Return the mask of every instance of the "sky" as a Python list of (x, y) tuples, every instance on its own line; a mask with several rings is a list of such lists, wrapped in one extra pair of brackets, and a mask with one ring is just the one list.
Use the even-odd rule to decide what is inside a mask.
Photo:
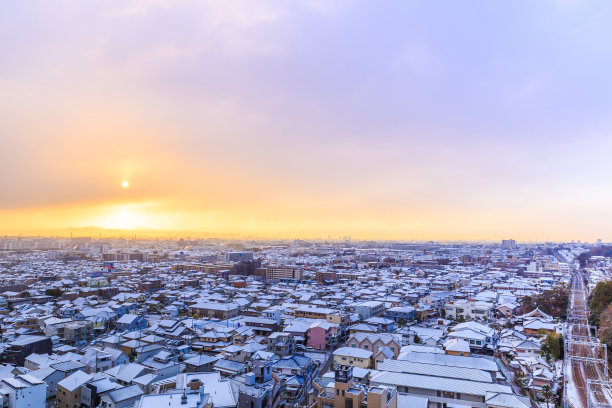
[(612, 240), (612, 4), (608, 1), (387, 1), (383, 2), (334, 0), (216, 1), (135, 0), (85, 2), (77, 0), (29, 1), (8, 0), (0, 4), (0, 233), (45, 233), (93, 227), (116, 230), (187, 231), (248, 236), (323, 238), (347, 236), (358, 239), (423, 239)]

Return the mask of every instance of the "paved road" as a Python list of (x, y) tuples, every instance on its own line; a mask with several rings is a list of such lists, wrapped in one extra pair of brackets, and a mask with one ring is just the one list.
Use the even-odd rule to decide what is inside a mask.
[(324, 374), (331, 369), (331, 368), (333, 361), (333, 352), (344, 345), (343, 342), (342, 344), (338, 344), (333, 347), (327, 353), (326, 359), (324, 363), (320, 368), (319, 371), (319, 375), (323, 375)]

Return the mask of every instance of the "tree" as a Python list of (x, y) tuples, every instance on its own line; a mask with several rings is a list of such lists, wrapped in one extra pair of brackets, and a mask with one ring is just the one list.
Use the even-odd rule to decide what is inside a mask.
[(555, 332), (552, 332), (547, 334), (542, 346), (542, 351), (550, 355), (554, 360), (563, 359), (563, 337)]
[(604, 282), (598, 282), (593, 291), (589, 301), (590, 315), (590, 321), (591, 325), (599, 326), (600, 320), (600, 316), (602, 313), (612, 301), (612, 281), (608, 281)]
[(58, 288), (51, 288), (45, 290), (45, 294), (49, 296), (58, 297), (62, 296), (63, 292)]
[(443, 318), (446, 318), (446, 311), (443, 307), (440, 312), (440, 316)]
[(522, 370), (518, 370), (515, 374), (514, 380), (515, 384), (519, 386), (524, 392), (529, 382), (529, 378)]
[(543, 385), (542, 388), (542, 396), (544, 397), (546, 404), (547, 408), (548, 408), (549, 404), (549, 401), (553, 398), (554, 394), (551, 389), (550, 386), (546, 385)]
[(399, 328), (406, 326), (406, 320), (404, 318), (400, 318), (397, 323)]
[(421, 340), (417, 333), (414, 334), (414, 338), (413, 340), (415, 344), (420, 344), (421, 342)]
[(516, 313), (520, 314), (528, 313), (536, 308), (538, 308), (545, 313), (555, 317), (564, 318), (569, 304), (570, 293), (569, 288), (565, 285), (558, 285), (551, 290), (535, 296), (527, 296), (522, 299), (521, 304)]
[[(600, 324), (599, 329), (598, 336), (601, 342), (607, 345), (609, 351), (612, 347), (612, 303), (607, 306), (607, 308), (601, 313), (600, 320)], [(612, 353), (608, 352), (608, 358), (612, 363)]]

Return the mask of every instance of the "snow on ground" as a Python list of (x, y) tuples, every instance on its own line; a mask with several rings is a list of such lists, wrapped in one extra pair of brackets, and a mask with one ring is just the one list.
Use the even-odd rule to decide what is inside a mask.
[(582, 403), (580, 399), (578, 391), (574, 384), (573, 377), (572, 369), (570, 364), (567, 364), (565, 372), (565, 377), (566, 395), (569, 402), (574, 408), (582, 408)]
[(554, 362), (554, 367), (555, 373), (557, 378), (560, 378), (563, 374), (563, 367), (564, 361), (562, 360), (558, 360)]

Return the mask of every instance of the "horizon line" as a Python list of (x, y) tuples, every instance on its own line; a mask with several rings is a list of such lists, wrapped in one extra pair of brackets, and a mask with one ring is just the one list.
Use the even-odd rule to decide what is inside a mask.
[(160, 238), (173, 240), (186, 239), (201, 239), (212, 240), (216, 239), (259, 240), (282, 241), (293, 240), (347, 242), (362, 242), (366, 241), (400, 243), (499, 243), (503, 240), (513, 240), (518, 244), (534, 244), (543, 243), (574, 244), (583, 243), (604, 244), (609, 242), (599, 238), (593, 241), (584, 240), (534, 239), (518, 239), (510, 237), (500, 238), (452, 238), (448, 237), (432, 238), (393, 238), (352, 236), (352, 234), (321, 234), (317, 236), (273, 234), (244, 234), (237, 232), (207, 232), (199, 230), (174, 230), (154, 229), (143, 227), (135, 229), (109, 229), (93, 226), (91, 227), (77, 227), (51, 228), (38, 230), (34, 229), (0, 231), (0, 236), (20, 238), (70, 238), (121, 239), (160, 239)]

